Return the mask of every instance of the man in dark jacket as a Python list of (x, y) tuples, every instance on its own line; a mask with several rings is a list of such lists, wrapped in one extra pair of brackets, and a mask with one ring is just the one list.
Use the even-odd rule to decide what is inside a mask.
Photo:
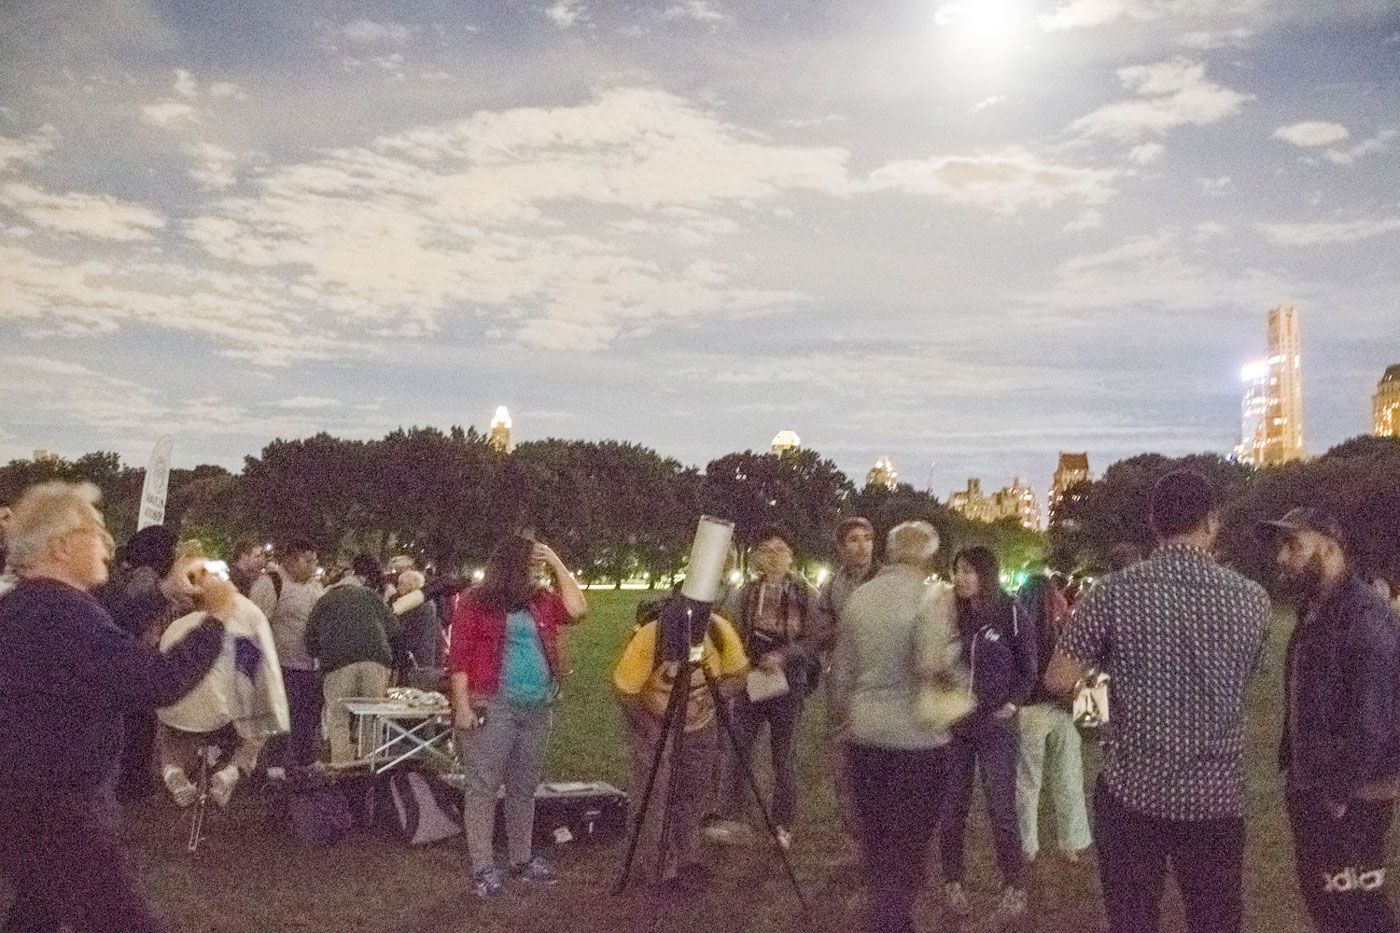
[(1396, 797), (1400, 795), (1400, 626), (1387, 605), (1354, 569), (1347, 555), (1345, 533), (1335, 518), (1315, 508), (1294, 508), (1280, 520), (1260, 525), (1261, 538), (1274, 548), (1280, 583), (1298, 603), (1299, 617), (1287, 653), (1285, 722), (1280, 754), (1301, 890), (1314, 924), (1322, 931), (1395, 931), (1398, 927), (1385, 890), (1387, 839)]
[(323, 678), (327, 735), (331, 748), (331, 760), (336, 764), (355, 758), (348, 713), (341, 702), (347, 698), (382, 697), (388, 685), (392, 659), (391, 640), (398, 630), (395, 618), (380, 595), (383, 581), (377, 558), (367, 553), (354, 557), (351, 573), (329, 589), (317, 602), (308, 617), (305, 636), (306, 649), (317, 661)]
[(0, 599), (0, 874), (15, 890), (5, 931), (109, 930), (127, 933), (156, 933), (167, 929), (146, 904), (120, 839), (114, 794), (124, 712), (170, 705), (190, 691), (210, 669), (222, 647), (224, 629), (221, 620), (235, 609), (233, 586), (198, 569), (185, 577), (186, 594), (210, 614), (166, 655), (121, 630), (89, 592), (106, 581), (113, 543), (96, 508), (98, 493), (92, 485), (51, 482), (29, 488), (16, 504), (7, 532), (19, 584)]

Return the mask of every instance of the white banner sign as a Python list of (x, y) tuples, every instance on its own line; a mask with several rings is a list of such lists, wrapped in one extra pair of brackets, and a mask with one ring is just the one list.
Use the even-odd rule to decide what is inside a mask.
[(142, 492), (140, 513), (138, 520), (138, 530), (149, 526), (162, 524), (164, 520), (173, 442), (173, 436), (165, 435), (158, 440), (153, 450), (145, 475)]

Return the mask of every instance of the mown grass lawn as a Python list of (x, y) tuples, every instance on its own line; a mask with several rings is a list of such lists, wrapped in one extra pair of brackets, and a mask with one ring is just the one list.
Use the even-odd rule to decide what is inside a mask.
[[(642, 891), (618, 898), (610, 893), (623, 856), (623, 844), (562, 846), (552, 854), (564, 879), (555, 887), (530, 892), (513, 887), (502, 897), (483, 904), (471, 894), (464, 843), (459, 839), (418, 851), (373, 834), (358, 835), (328, 850), (304, 846), (289, 836), (281, 810), (271, 798), (241, 791), (228, 811), (213, 816), (203, 848), (193, 857), (184, 852), (186, 823), (163, 799), (137, 805), (127, 814), (128, 835), (151, 897), (181, 931), (262, 931), (293, 930), (439, 933), (514, 931), (843, 931), (859, 928), (859, 884), (839, 863), (844, 853), (834, 815), (819, 698), (807, 713), (800, 753), (804, 801), (792, 857), (813, 910), (804, 920), (770, 849), (761, 846), (712, 849), (717, 878), (707, 891), (689, 898), (659, 899)], [(589, 591), (591, 614), (570, 636), (575, 669), (551, 747), (548, 779), (603, 779), (625, 788), (627, 765), (618, 716), (608, 688), (610, 667), (631, 625), (634, 607), (645, 593)], [(1252, 693), (1249, 753), (1252, 807), (1246, 868), (1248, 931), (1306, 931), (1293, 879), (1289, 838), (1278, 803), (1274, 751), (1280, 723), (1279, 664), (1288, 624), (1281, 618), (1271, 637), (1271, 663)], [(1023, 929), (1063, 932), (1100, 929), (1101, 912), (1093, 860), (1074, 865), (1044, 856), (1035, 867), (1030, 912)], [(990, 841), (977, 804), (970, 842), (970, 875), (975, 901), (990, 910), (996, 887)], [(943, 929), (937, 897), (926, 897), (920, 911), (924, 930)], [(1177, 904), (1169, 898), (1165, 929), (1182, 930)]]

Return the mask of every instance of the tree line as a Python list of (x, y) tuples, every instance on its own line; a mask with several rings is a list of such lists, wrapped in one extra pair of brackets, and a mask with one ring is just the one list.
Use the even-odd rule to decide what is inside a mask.
[[(272, 441), (237, 474), (212, 464), (171, 471), (165, 520), (184, 536), (202, 539), (211, 553), (222, 554), (241, 536), (259, 536), (276, 543), (293, 536), (308, 537), (326, 557), (370, 550), (385, 556), (403, 553), (452, 573), (483, 564), (496, 540), (513, 531), (531, 530), (548, 542), (589, 581), (667, 580), (682, 568), (699, 514), (709, 514), (734, 521), (738, 542), (746, 545), (763, 524), (778, 523), (792, 532), (802, 561), (826, 561), (834, 557), (833, 531), (842, 516), (865, 515), (882, 533), (900, 521), (919, 517), (936, 525), (944, 539), (946, 556), (963, 544), (982, 543), (995, 547), (1009, 567), (1019, 568), (1045, 560), (1044, 537), (1009, 520), (990, 525), (964, 519), (929, 494), (908, 486), (859, 488), (829, 460), (808, 449), (775, 454), (748, 451), (726, 454), (698, 470), (637, 444), (551, 439), (521, 443), (509, 453), (497, 450), (475, 428), (414, 428), (369, 441), (337, 438), (324, 433), (303, 439)], [(71, 461), (13, 461), (0, 469), (0, 502), (10, 502), (29, 483), (54, 478), (91, 480), (102, 489), (107, 519), (118, 542), (134, 533), (144, 470), (123, 465), (116, 454), (98, 451)]]
[(1383, 572), (1400, 581), (1400, 438), (1360, 436), (1333, 447), (1320, 457), (1259, 470), (1209, 453), (1172, 459), (1156, 454), (1140, 455), (1114, 463), (1099, 480), (1072, 488), (1056, 510), (1049, 531), (1051, 564), (1065, 568), (1102, 569), (1110, 549), (1120, 542), (1134, 543), (1146, 553), (1153, 540), (1148, 521), (1148, 494), (1159, 477), (1176, 468), (1193, 468), (1211, 479), (1222, 497), (1220, 553), (1225, 561), (1260, 581), (1271, 578), (1271, 557), (1256, 542), (1253, 531), (1259, 521), (1277, 518), (1295, 506), (1319, 507), (1334, 513), (1348, 531), (1353, 558), (1363, 572)]
[[(509, 453), (497, 450), (475, 428), (412, 428), (363, 442), (324, 435), (271, 442), (237, 474), (212, 464), (171, 471), (166, 522), (221, 555), (240, 537), (257, 536), (276, 542), (295, 536), (310, 538), (327, 557), (369, 549), (385, 556), (404, 553), (453, 573), (482, 564), (501, 535), (533, 529), (592, 583), (646, 577), (663, 582), (681, 569), (700, 513), (734, 520), (738, 540), (745, 545), (763, 524), (780, 523), (794, 535), (802, 561), (829, 561), (834, 557), (833, 530), (843, 516), (864, 515), (881, 535), (899, 521), (923, 518), (940, 530), (945, 564), (961, 546), (989, 544), (1012, 573), (1046, 564), (1065, 571), (1098, 572), (1115, 544), (1131, 541), (1147, 553), (1153, 543), (1147, 515), (1148, 494), (1157, 477), (1185, 466), (1211, 477), (1224, 501), (1221, 552), (1230, 563), (1263, 580), (1268, 570), (1250, 531), (1258, 520), (1276, 517), (1295, 505), (1317, 505), (1335, 511), (1351, 531), (1354, 551), (1364, 567), (1400, 574), (1400, 439), (1362, 436), (1311, 459), (1259, 471), (1210, 453), (1177, 458), (1147, 453), (1117, 462), (1099, 479), (1071, 489), (1056, 509), (1047, 535), (1023, 528), (1013, 518), (990, 524), (967, 520), (930, 494), (907, 485), (860, 487), (816, 451), (730, 453), (696, 469), (637, 444), (551, 439), (522, 443)], [(107, 519), (118, 541), (134, 533), (144, 470), (123, 465), (116, 453), (96, 452), (68, 461), (15, 460), (0, 469), (0, 502), (9, 502), (31, 482), (53, 478), (91, 480), (103, 490)]]

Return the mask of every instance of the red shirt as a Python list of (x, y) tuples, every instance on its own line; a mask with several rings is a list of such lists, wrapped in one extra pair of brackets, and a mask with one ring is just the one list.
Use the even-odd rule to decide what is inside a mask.
[[(452, 620), (446, 667), (449, 673), (466, 673), (470, 693), (480, 696), (494, 696), (499, 690), (505, 649), (506, 613), (504, 609), (485, 606), (476, 601), (474, 594), (466, 593), (459, 599)], [(538, 592), (528, 606), (552, 677), (557, 680), (569, 672), (570, 664), (559, 634), (561, 628), (573, 621), (559, 594), (546, 589)]]

